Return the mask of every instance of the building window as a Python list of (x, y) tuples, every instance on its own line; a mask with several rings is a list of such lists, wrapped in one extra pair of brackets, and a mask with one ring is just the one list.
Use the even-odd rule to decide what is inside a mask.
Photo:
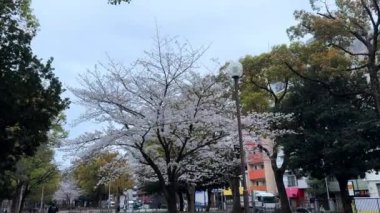
[(297, 186), (297, 181), (296, 176), (292, 175), (288, 175), (287, 177), (288, 187)]

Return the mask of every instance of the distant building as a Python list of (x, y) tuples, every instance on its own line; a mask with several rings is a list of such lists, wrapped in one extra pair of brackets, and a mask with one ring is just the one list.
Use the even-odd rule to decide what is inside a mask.
[(368, 188), (368, 193), (370, 197), (380, 198), (380, 174), (379, 174), (375, 172), (370, 172), (372, 173), (366, 173), (365, 180), (367, 182)]
[[(274, 194), (278, 194), (277, 187), (274, 177), (274, 173), (272, 169), (270, 160), (268, 156), (262, 151), (258, 148), (258, 144), (255, 140), (251, 142), (246, 142), (245, 145), (248, 151), (246, 155), (247, 159), (247, 183), (249, 191), (252, 192), (253, 190), (260, 191), (265, 191), (270, 192)], [(294, 174), (289, 171), (286, 171), (283, 178), (283, 181), (285, 185), (287, 194), (290, 204), (294, 208), (301, 206), (305, 206), (309, 204), (310, 197), (305, 190), (309, 187), (305, 177), (301, 178), (297, 178)], [(261, 139), (260, 144), (265, 147), (273, 147), (272, 141), (263, 139)], [(277, 158), (277, 164), (278, 166), (282, 165), (284, 153), (280, 151)]]
[[(260, 191), (265, 191), (270, 192), (277, 195), (277, 188), (275, 183), (273, 170), (272, 170), (270, 161), (267, 155), (262, 152), (257, 146), (257, 142), (253, 142), (245, 144), (250, 151), (246, 153), (247, 158), (247, 165), (248, 179), (247, 177), (248, 187), (249, 191), (255, 190)], [(261, 143), (271, 143), (268, 141), (264, 141)]]

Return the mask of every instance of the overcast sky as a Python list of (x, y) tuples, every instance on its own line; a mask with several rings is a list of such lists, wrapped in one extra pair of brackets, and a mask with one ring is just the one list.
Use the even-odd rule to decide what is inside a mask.
[[(272, 46), (289, 42), (286, 33), (286, 29), (295, 23), (293, 12), (299, 9), (310, 9), (309, 1), (305, 0), (134, 0), (129, 4), (115, 6), (107, 4), (107, 0), (33, 0), (32, 8), (40, 23), (40, 30), (33, 42), (33, 49), (38, 56), (43, 58), (54, 57), (54, 67), (65, 87), (78, 85), (77, 80), (79, 74), (94, 66), (97, 62), (106, 60), (107, 54), (111, 57), (126, 64), (130, 63), (142, 55), (143, 51), (150, 49), (157, 25), (161, 34), (180, 37), (186, 39), (194, 46), (211, 45), (203, 60), (211, 58), (218, 58), (221, 63), (230, 60), (236, 60), (248, 54), (255, 55), (269, 50)], [(73, 103), (66, 113), (69, 125), (80, 115), (83, 109)], [(93, 125), (83, 124), (74, 127), (70, 125), (66, 126), (71, 138), (75, 137), (87, 130)], [(73, 99), (67, 92), (65, 95)]]

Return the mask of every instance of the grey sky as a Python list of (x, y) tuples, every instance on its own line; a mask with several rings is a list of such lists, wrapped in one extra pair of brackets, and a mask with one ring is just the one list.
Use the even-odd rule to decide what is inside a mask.
[[(106, 60), (106, 53), (116, 60), (122, 61), (127, 64), (141, 56), (143, 51), (149, 49), (155, 32), (157, 24), (162, 35), (177, 35), (188, 40), (194, 46), (207, 45), (211, 44), (210, 50), (206, 53), (205, 58), (218, 58), (220, 62), (232, 59), (236, 60), (248, 54), (255, 55), (269, 50), (271, 46), (289, 42), (285, 30), (294, 23), (293, 12), (297, 9), (309, 9), (309, 1), (305, 0), (132, 0), (132, 4), (125, 4), (117, 6), (108, 5), (106, 0), (33, 0), (32, 6), (41, 26), (40, 30), (33, 43), (34, 50), (37, 55), (45, 59), (51, 56), (55, 58), (54, 65), (57, 74), (65, 86), (76, 86), (78, 74), (94, 66), (97, 62)], [(74, 127), (67, 126), (71, 138), (80, 135), (92, 125), (82, 125)], [(73, 104), (70, 109), (66, 112), (69, 124), (80, 115), (81, 108)]]

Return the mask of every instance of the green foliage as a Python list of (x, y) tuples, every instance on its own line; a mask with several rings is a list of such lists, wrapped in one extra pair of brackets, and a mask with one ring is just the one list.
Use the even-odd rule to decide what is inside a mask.
[(8, 14), (12, 13), (13, 15), (17, 15), (19, 19), (19, 21), (24, 22), (26, 23), (26, 27), (34, 32), (36, 31), (39, 25), (37, 18), (33, 15), (33, 12), (30, 6), (31, 6), (31, 0), (1, 0), (0, 13), (3, 14)]
[[(308, 81), (302, 83), (293, 87), (289, 96), (283, 103), (282, 108), (285, 112), (294, 114), (296, 126), (299, 134), (289, 139), (288, 144), (293, 143), (289, 166), (294, 169), (302, 168), (302, 172), (317, 178), (321, 178), (326, 176), (343, 177), (347, 179), (354, 178), (372, 169), (379, 168), (379, 160), (380, 154), (378, 149), (379, 127), (379, 122), (375, 119), (376, 115), (372, 108), (373, 104), (373, 100), (365, 96), (349, 95), (337, 97), (330, 94), (328, 90), (319, 84)], [(342, 90), (351, 90), (345, 86), (348, 85), (345, 79), (336, 78), (329, 83)], [(363, 79), (357, 79), (357, 81), (366, 81)]]
[(26, 0), (20, 1), (2, 0), (0, 6), (0, 97), (0, 140), (2, 143), (2, 147), (0, 151), (0, 177), (6, 170), (13, 169), (20, 157), (27, 155), (32, 156), (41, 144), (47, 143), (48, 139), (47, 133), (52, 126), (52, 122), (59, 114), (64, 109), (68, 106), (68, 100), (63, 100), (60, 96), (63, 91), (62, 86), (58, 79), (54, 74), (51, 65), (52, 61), (51, 59), (44, 63), (38, 57), (34, 55), (30, 46), (31, 40), (34, 34), (34, 29), (30, 27), (32, 16), (28, 8), (30, 1)]
[[(303, 39), (311, 37), (313, 41), (332, 48), (339, 55), (345, 58), (349, 58), (350, 66), (345, 68), (348, 74), (358, 72), (367, 74), (369, 78), (368, 88), (361, 92), (369, 94), (374, 98), (375, 109), (378, 119), (380, 116), (380, 87), (379, 74), (380, 70), (379, 57), (379, 43), (380, 33), (379, 29), (380, 21), (380, 9), (378, 1), (364, 0), (360, 1), (342, 0), (329, 1), (327, 4), (325, 0), (311, 0), (313, 11), (309, 12), (305, 11), (295, 11), (295, 17), (299, 24), (288, 29), (288, 33), (291, 39)], [(331, 61), (335, 63), (340, 61)]]
[(10, 185), (7, 192), (8, 196), (3, 198), (19, 197), (20, 195), (15, 193), (17, 192), (16, 188), (22, 185), (26, 186), (26, 191), (23, 196), (27, 196), (33, 201), (37, 201), (40, 199), (42, 187), (44, 187), (46, 197), (44, 198), (49, 199), (55, 191), (58, 184), (59, 179), (60, 175), (59, 171), (56, 165), (52, 163), (53, 157), (53, 152), (47, 145), (43, 145), (38, 148), (36, 153), (32, 156), (26, 156), (22, 158), (17, 162), (15, 171), (7, 171), (2, 179), (10, 181)]
[(307, 180), (307, 183), (309, 187), (307, 190), (307, 192), (311, 194), (314, 197), (324, 197), (326, 194), (326, 184), (324, 179), (321, 180), (317, 179), (311, 179), (311, 178)]
[[(307, 80), (293, 86), (287, 98), (282, 104), (282, 110), (287, 113), (293, 113), (295, 129), (299, 134), (289, 136), (284, 144), (284, 152), (289, 153), (288, 168), (292, 169), (304, 175), (314, 177), (320, 179), (327, 176), (333, 176), (338, 180), (343, 206), (345, 212), (352, 212), (351, 202), (347, 190), (347, 181), (374, 169), (377, 170), (380, 168), (380, 152), (378, 142), (380, 134), (380, 122), (377, 118), (372, 97), (365, 94), (358, 95), (354, 93), (346, 92), (354, 90), (357, 88), (349, 88), (353, 85), (362, 85), (366, 81), (364, 77), (357, 76), (357, 79), (352, 78), (332, 77), (328, 83), (329, 88), (319, 82)], [(345, 95), (331, 95), (331, 89), (339, 93)]]
[[(91, 200), (99, 200), (104, 194), (108, 194), (108, 186), (110, 186), (111, 192), (115, 193), (116, 192), (122, 193), (123, 189), (130, 188), (133, 186), (133, 181), (130, 173), (115, 174), (111, 174), (112, 172), (117, 170), (121, 168), (126, 168), (127, 164), (125, 161), (121, 162), (115, 161), (118, 153), (104, 152), (88, 159), (80, 160), (77, 162), (73, 171), (73, 175), (79, 186), (84, 192), (87, 198)], [(103, 168), (108, 164), (112, 164), (110, 163), (114, 163), (113, 167), (110, 167), (108, 170)]]
[(106, 193), (106, 191), (104, 187), (99, 187), (97, 184), (99, 180), (98, 173), (100, 169), (101, 165), (98, 164), (97, 161), (93, 160), (87, 160), (85, 161), (81, 161), (77, 162), (73, 172), (74, 177), (77, 182), (79, 186), (83, 191), (87, 198), (95, 200), (100, 197), (104, 194)]
[(284, 62), (287, 61), (291, 63), (296, 60), (294, 53), (295, 45), (288, 47), (285, 45), (275, 46), (269, 53), (264, 53), (257, 56), (247, 56), (241, 60), (242, 62), (244, 70), (241, 98), (242, 96), (243, 111), (250, 111), (263, 112), (268, 111), (279, 104), (285, 96), (290, 83), (294, 75), (287, 67)]
[(33, 11), (32, 12), (30, 5), (31, 7), (31, 0), (18, 0), (18, 1), (20, 5), (20, 12), (21, 16), (25, 18), (26, 19), (28, 28), (36, 30), (38, 29), (39, 25), (37, 18), (34, 16)]

